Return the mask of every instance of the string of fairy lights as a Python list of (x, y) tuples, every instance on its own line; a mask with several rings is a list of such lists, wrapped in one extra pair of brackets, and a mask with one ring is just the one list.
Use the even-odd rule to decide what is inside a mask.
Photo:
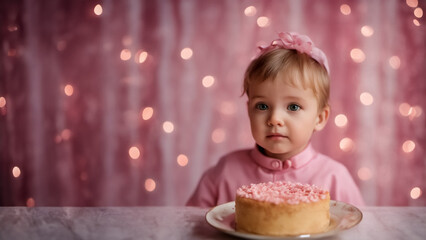
[[(132, 53), (131, 49), (123, 48), (118, 57), (123, 61), (133, 61), (137, 64), (143, 64), (148, 60), (151, 54), (142, 49)], [(407, 101), (399, 104), (397, 112), (403, 117), (411, 121), (415, 120), (424, 114), (421, 106), (415, 105), (410, 105)], [(266, 16), (259, 16), (256, 6), (248, 6), (241, 10), (245, 16), (249, 18), (257, 17), (256, 23), (259, 28), (266, 28), (271, 25), (271, 19)], [(407, 6), (413, 9), (413, 18), (412, 22), (414, 26), (421, 26), (420, 20), (423, 16), (423, 12), (422, 8), (418, 7), (418, 0), (406, 0)], [(364, 62), (368, 54), (364, 52), (361, 48), (353, 48), (347, 55), (356, 63), (360, 63)], [(339, 142), (339, 147), (342, 152), (350, 152), (354, 150), (356, 144), (355, 141), (348, 137), (344, 137)], [(333, 119), (334, 125), (339, 128), (346, 128), (350, 123), (350, 119), (344, 113), (339, 113)], [(215, 143), (223, 143), (226, 139), (226, 131), (220, 127), (212, 131), (211, 136), (211, 141)], [(139, 146), (129, 146), (128, 153), (130, 161), (137, 161), (143, 156), (143, 149)], [(370, 106), (375, 102), (374, 94), (367, 92), (362, 92), (359, 96), (359, 102), (366, 107)], [(371, 169), (367, 167), (360, 167), (357, 171), (357, 177), (364, 182), (374, 177)], [(139, 117), (144, 121), (150, 121), (156, 111), (153, 107), (147, 106), (140, 110)], [(409, 154), (416, 150), (416, 142), (411, 139), (406, 139), (401, 146), (401, 151), (407, 154)], [(72, 138), (73, 134), (70, 129), (64, 129), (56, 135), (55, 140), (56, 143), (67, 141)], [(231, 115), (236, 112), (236, 106), (231, 102), (225, 102), (221, 104), (221, 113)], [(176, 164), (180, 167), (187, 167), (190, 161), (187, 155), (181, 153), (176, 156)], [(0, 116), (6, 116), (7, 112), (7, 103), (12, 100), (5, 96), (0, 96)], [(401, 60), (397, 55), (388, 57), (388, 63), (391, 68), (395, 70), (399, 69), (401, 65)], [(156, 190), (156, 180), (153, 178), (148, 178), (144, 180), (144, 187), (147, 192), (152, 192)], [(375, 31), (372, 26), (365, 25), (360, 28), (360, 33), (363, 37), (368, 38), (374, 35)], [(195, 51), (189, 47), (185, 47), (180, 52), (180, 57), (184, 60), (190, 61)], [(201, 80), (202, 87), (209, 88), (214, 85), (216, 80), (214, 76), (206, 75)], [(171, 121), (164, 121), (162, 124), (162, 130), (166, 133), (172, 133), (175, 129), (175, 124)], [(62, 90), (66, 97), (73, 97), (76, 88), (71, 84), (66, 84)], [(418, 199), (422, 194), (421, 188), (416, 186), (412, 188), (409, 194), (412, 200)], [(341, 14), (350, 17), (352, 12), (350, 4), (341, 4), (339, 9)], [(22, 172), (20, 166), (14, 165), (11, 170), (13, 178), (18, 179), (26, 172)], [(95, 17), (100, 17), (103, 13), (102, 4), (98, 4), (93, 7), (93, 13)], [(13, 57), (17, 56), (17, 49), (11, 48), (7, 51), (8, 57)], [(7, 27), (8, 32), (15, 32), (21, 29), (15, 24)], [(35, 199), (31, 197), (27, 199), (26, 204), (30, 207), (35, 205)], [(61, 42), (57, 44), (59, 50), (63, 47), (64, 43)], [(82, 180), (87, 179), (87, 175), (81, 174)], [(124, 37), (123, 42), (129, 41)]]

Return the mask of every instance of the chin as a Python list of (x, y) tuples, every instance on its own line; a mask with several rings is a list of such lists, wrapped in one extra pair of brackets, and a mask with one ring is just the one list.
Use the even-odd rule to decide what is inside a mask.
[(289, 151), (287, 151), (280, 149), (271, 149), (265, 148), (266, 151), (271, 154), (276, 155), (284, 155), (289, 153)]

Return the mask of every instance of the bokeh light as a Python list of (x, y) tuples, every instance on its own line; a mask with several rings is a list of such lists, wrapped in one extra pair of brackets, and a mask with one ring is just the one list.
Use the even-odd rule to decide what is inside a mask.
[(368, 37), (372, 36), (374, 34), (374, 30), (371, 26), (365, 25), (367, 26), (363, 26), (361, 29), (361, 32), (363, 36)]
[(257, 9), (253, 6), (247, 6), (249, 7), (245, 8), (244, 13), (246, 16), (252, 16), (256, 15), (257, 11)]
[(212, 139), (214, 143), (220, 143), (224, 141), (226, 137), (226, 132), (222, 129), (220, 128), (215, 129), (212, 133)]
[(123, 37), (122, 40), (122, 44), (125, 46), (130, 46), (133, 42), (133, 38), (129, 35), (127, 35)]
[(174, 130), (174, 125), (173, 123), (169, 121), (165, 121), (163, 124), (163, 128), (164, 132), (169, 133), (173, 132)]
[(209, 76), (205, 76), (202, 80), (202, 85), (207, 88), (211, 87), (214, 84), (215, 80), (213, 76), (207, 75)]
[(148, 53), (145, 51), (141, 50), (137, 52), (135, 56), (135, 62), (138, 63), (143, 63), (147, 60), (148, 56)]
[(350, 51), (350, 55), (353, 61), (357, 63), (360, 63), (364, 61), (366, 57), (364, 53), (361, 49), (357, 48), (355, 48)]
[(69, 129), (66, 129), (62, 130), (62, 131), (60, 135), (62, 139), (62, 140), (66, 141), (70, 139), (72, 135), (72, 131)]
[(12, 171), (12, 175), (16, 178), (17, 178), (21, 175), (21, 171), (19, 167), (15, 166), (16, 167), (13, 167)]
[(8, 55), (9, 57), (13, 57), (17, 55), (17, 50), (12, 48), (8, 50)]
[(130, 50), (128, 49), (123, 49), (120, 54), (120, 59), (124, 61), (126, 61), (130, 59), (132, 55)]
[(27, 207), (34, 207), (35, 206), (35, 202), (34, 198), (31, 198), (31, 197), (27, 199), (26, 204)]
[(338, 114), (335, 118), (335, 122), (336, 126), (341, 127), (343, 127), (347, 125), (348, 120), (346, 116), (347, 115), (342, 114)]
[(258, 26), (264, 28), (262, 27), (266, 27), (270, 25), (270, 19), (268, 17), (262, 16), (261, 18), (260, 16), (257, 20), (257, 24)]
[(413, 19), (413, 24), (416, 26), (420, 26), (420, 22), (416, 19)]
[(370, 169), (366, 167), (363, 167), (358, 170), (357, 174), (359, 178), (360, 179), (364, 181), (366, 181), (372, 178), (372, 173)]
[(0, 108), (2, 108), (6, 106), (6, 99), (4, 97), (0, 97)]
[(398, 110), (399, 108), (399, 113), (403, 116), (407, 117), (408, 116), (411, 114), (412, 108), (409, 104), (404, 102), (400, 104)]
[(414, 106), (413, 109), (412, 114), (410, 116), (416, 117), (420, 117), (422, 115), (423, 109), (419, 106)]
[(58, 51), (63, 51), (65, 50), (67, 46), (67, 42), (63, 40), (59, 40), (56, 44), (56, 47)]
[(190, 59), (193, 55), (193, 52), (191, 48), (185, 48), (181, 50), (181, 58), (185, 60), (186, 60)]
[(351, 9), (349, 5), (345, 4), (343, 4), (340, 6), (340, 10), (343, 15), (349, 15), (351, 13)]
[(355, 145), (353, 140), (347, 137), (346, 137), (342, 139), (339, 144), (340, 149), (345, 152), (349, 152), (353, 150)]
[(130, 146), (129, 152), (128, 150), (129, 156), (133, 159), (138, 159), (140, 157), (141, 153), (141, 152), (138, 147), (134, 146), (132, 146), (131, 148)]
[(235, 113), (237, 109), (236, 104), (230, 101), (225, 101), (220, 104), (220, 109), (219, 109), (222, 114), (229, 115), (235, 114)]
[(183, 167), (187, 165), (189, 160), (188, 161), (188, 157), (187, 156), (183, 154), (179, 154), (177, 158), (177, 161), (178, 165)]
[(74, 89), (72, 85), (68, 84), (64, 87), (64, 92), (66, 96), (72, 96), (74, 91)]
[(406, 0), (406, 4), (410, 7), (414, 8), (418, 6), (418, 0)]
[(101, 5), (99, 4), (97, 4), (94, 8), (94, 10), (93, 10), (95, 14), (99, 16), (103, 13), (103, 9)]
[(414, 14), (417, 18), (421, 18), (423, 16), (423, 12), (422, 8), (418, 7), (414, 10)]
[(14, 32), (18, 30), (18, 26), (16, 24), (12, 24), (7, 27), (7, 28), (9, 32)]
[(368, 92), (364, 92), (360, 94), (360, 101), (363, 105), (368, 106), (373, 104), (374, 100), (373, 96), (369, 93)]
[(392, 56), (389, 60), (389, 65), (394, 69), (399, 69), (400, 67), (401, 62), (399, 57), (397, 56)]
[(410, 193), (410, 197), (415, 200), (416, 199), (418, 199), (422, 194), (422, 192), (420, 188), (419, 187), (415, 187), (411, 189)]
[(411, 140), (407, 140), (402, 144), (402, 148), (403, 152), (408, 153), (412, 152), (412, 150), (413, 152), (416, 146), (415, 142)]
[(145, 180), (144, 186), (146, 190), (146, 191), (151, 192), (155, 190), (156, 188), (156, 182), (151, 178), (149, 178)]
[(142, 115), (142, 119), (144, 120), (148, 120), (153, 116), (154, 110), (152, 107), (148, 107), (144, 108), (141, 115)]

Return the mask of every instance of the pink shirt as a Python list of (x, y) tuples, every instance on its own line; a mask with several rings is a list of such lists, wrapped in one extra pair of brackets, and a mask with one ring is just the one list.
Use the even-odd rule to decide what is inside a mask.
[(359, 190), (347, 169), (344, 165), (330, 158), (315, 151), (310, 143), (305, 150), (288, 160), (283, 161), (263, 155), (257, 148), (236, 151), (222, 157), (217, 164), (217, 165), (207, 170), (203, 175), (195, 191), (187, 203), (188, 206), (211, 207), (231, 201), (235, 201), (236, 190), (243, 185), (248, 185), (252, 183), (256, 183), (274, 181), (287, 181), (313, 184), (325, 188), (329, 190), (331, 199), (341, 201), (352, 204), (356, 206), (363, 206), (364, 202)]

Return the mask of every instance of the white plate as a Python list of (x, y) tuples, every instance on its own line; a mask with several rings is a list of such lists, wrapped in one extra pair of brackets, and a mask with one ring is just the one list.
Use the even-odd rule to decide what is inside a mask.
[(206, 221), (213, 227), (228, 234), (249, 239), (285, 239), (314, 238), (320, 238), (330, 236), (351, 228), (357, 225), (362, 219), (362, 214), (359, 209), (347, 203), (330, 200), (330, 224), (328, 228), (325, 232), (317, 234), (308, 234), (293, 236), (268, 236), (239, 232), (235, 230), (235, 224), (234, 220), (235, 216), (235, 202), (229, 202), (215, 207), (206, 213)]

